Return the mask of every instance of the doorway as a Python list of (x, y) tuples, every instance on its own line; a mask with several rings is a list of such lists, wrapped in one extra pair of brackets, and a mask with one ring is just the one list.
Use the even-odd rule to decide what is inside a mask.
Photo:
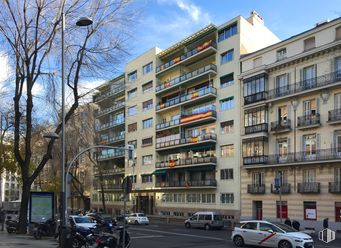
[(260, 220), (264, 219), (263, 218), (262, 203), (262, 201), (253, 201), (253, 219)]

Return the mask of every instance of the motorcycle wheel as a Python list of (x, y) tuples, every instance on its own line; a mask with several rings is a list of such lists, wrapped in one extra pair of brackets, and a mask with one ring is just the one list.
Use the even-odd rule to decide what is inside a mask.
[(42, 238), (42, 236), (40, 232), (38, 231), (37, 231), (33, 233), (34, 238), (38, 240)]

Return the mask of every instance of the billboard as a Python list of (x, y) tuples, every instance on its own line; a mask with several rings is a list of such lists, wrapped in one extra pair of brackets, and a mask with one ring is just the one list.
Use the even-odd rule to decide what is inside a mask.
[(54, 218), (54, 193), (52, 192), (30, 192), (30, 196), (29, 215), (29, 221), (30, 223), (34, 222), (38, 222), (38, 223), (51, 218)]

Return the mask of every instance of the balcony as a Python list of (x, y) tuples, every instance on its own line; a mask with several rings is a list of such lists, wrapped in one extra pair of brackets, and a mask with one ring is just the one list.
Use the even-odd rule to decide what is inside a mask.
[(158, 123), (156, 126), (156, 130), (159, 131), (157, 130), (162, 130), (174, 127), (179, 125), (180, 123), (180, 119), (176, 119), (176, 120), (167, 121)]
[(123, 120), (113, 120), (113, 121), (100, 125), (96, 127), (96, 131), (101, 131), (114, 127), (124, 124), (126, 122)]
[(217, 183), (215, 179), (210, 179), (212, 180), (199, 180), (183, 181), (179, 181), (161, 182), (157, 182), (155, 183), (155, 187), (168, 188), (176, 187), (181, 188), (201, 187), (214, 187), (214, 189), (217, 185)]
[(180, 96), (177, 97), (169, 101), (162, 103), (157, 104), (156, 107), (156, 111), (158, 112), (162, 112), (160, 111), (164, 110), (187, 103), (192, 103), (201, 100), (216, 98), (217, 91), (216, 88), (212, 87), (208, 87), (208, 88), (201, 89), (199, 90), (186, 95)]
[(246, 105), (261, 101), (266, 100), (267, 96), (267, 92), (263, 91), (264, 92), (260, 92), (252, 95), (244, 96), (244, 105)]
[(204, 57), (206, 57), (216, 52), (216, 44), (214, 41), (210, 40), (201, 45), (195, 48), (194, 48), (178, 57), (175, 58), (161, 65), (156, 68), (156, 74), (159, 75), (164, 72), (180, 64), (190, 64), (194, 62), (194, 60), (200, 59)]
[(190, 82), (195, 79), (197, 79), (209, 74), (216, 75), (217, 71), (217, 67), (213, 64), (210, 64), (205, 66), (185, 74), (168, 81), (161, 83), (156, 86), (156, 93), (160, 93), (176, 87), (177, 86)]
[(268, 123), (262, 123), (260, 124), (254, 125), (246, 127), (245, 128), (245, 134), (250, 134), (262, 132), (268, 132)]
[(215, 145), (217, 137), (216, 134), (204, 134), (206, 135), (201, 135), (194, 137), (189, 137), (180, 139), (170, 140), (172, 141), (162, 142), (156, 143), (156, 150), (159, 151), (163, 150), (167, 150), (171, 148), (178, 148), (186, 146), (201, 145), (199, 144), (214, 143)]
[(114, 89), (108, 90), (97, 95), (95, 95), (93, 100), (94, 102), (98, 102), (103, 100), (109, 97), (111, 97), (118, 94), (123, 93), (124, 93), (125, 87), (123, 84), (122, 86), (120, 86)]
[(95, 116), (96, 118), (101, 116), (115, 111), (125, 107), (125, 103), (124, 101), (113, 105), (113, 106), (110, 107), (99, 111), (95, 113)]
[(326, 121), (330, 124), (336, 124), (341, 123), (341, 109), (337, 109), (329, 111), (328, 112), (328, 121)]
[(318, 113), (314, 114), (312, 114), (298, 117), (297, 120), (297, 128), (299, 129), (303, 129), (316, 127), (320, 126), (320, 114)]
[(329, 182), (329, 193), (341, 193), (341, 182)]
[[(122, 184), (104, 184), (103, 186), (103, 190), (109, 191), (113, 190), (111, 191), (119, 191), (123, 190), (122, 188)], [(93, 187), (94, 185), (94, 190), (100, 190), (98, 191), (102, 190), (102, 186), (99, 184), (94, 184)]]
[(297, 189), (298, 193), (320, 193), (320, 183), (299, 183), (297, 184), (298, 188)]
[[(283, 183), (281, 187), (281, 193), (284, 194), (290, 194), (291, 192), (291, 184), (285, 183)], [(271, 185), (271, 193), (275, 194), (279, 194), (280, 193), (279, 190), (278, 191), (272, 183)]]
[(248, 184), (247, 187), (247, 193), (252, 194), (265, 194), (265, 184)]
[(274, 133), (282, 133), (287, 132), (291, 130), (291, 120), (289, 119), (285, 120), (278, 121), (272, 122), (271, 123), (271, 127), (270, 131)]
[(331, 86), (335, 85), (340, 82), (341, 78), (341, 71), (335, 71), (337, 72), (333, 72), (316, 77), (311, 79), (305, 80), (279, 88), (273, 89), (269, 91), (267, 99), (270, 100), (275, 100), (278, 98), (282, 97), (286, 97), (290, 95), (295, 95), (299, 93), (304, 93), (305, 91), (318, 90)]
[(117, 152), (116, 152), (108, 154), (103, 155), (99, 155), (97, 159), (98, 159), (98, 161), (110, 160), (111, 159), (120, 158), (125, 157), (125, 151), (119, 151)]
[(156, 164), (156, 168), (168, 168), (166, 169), (180, 168), (193, 166), (206, 165), (216, 165), (217, 160), (216, 157), (200, 157), (198, 158), (192, 158), (180, 159), (165, 161), (157, 162)]
[(243, 164), (246, 165), (263, 164), (267, 164), (268, 162), (268, 156), (266, 155), (261, 155), (259, 156), (253, 156), (247, 157), (243, 157)]
[(101, 145), (106, 145), (115, 143), (120, 141), (124, 141), (125, 137), (125, 134), (121, 134), (121, 135), (116, 136), (105, 139), (102, 139), (100, 142)]
[[(102, 176), (105, 177), (114, 175), (123, 174), (125, 173), (125, 168), (115, 168), (113, 169), (106, 169), (108, 170), (103, 169), (102, 172)], [(94, 171), (94, 175), (95, 177), (99, 177), (101, 176), (101, 172), (100, 174), (99, 170), (95, 170), (97, 171)]]

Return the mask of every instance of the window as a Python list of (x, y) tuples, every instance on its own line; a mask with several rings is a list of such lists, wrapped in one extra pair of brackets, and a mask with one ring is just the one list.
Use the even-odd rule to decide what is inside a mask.
[(202, 193), (201, 198), (202, 203), (215, 203), (215, 194), (203, 194)]
[(148, 138), (142, 139), (142, 147), (149, 146), (153, 145), (153, 138), (152, 137)]
[(152, 164), (153, 156), (151, 155), (144, 155), (146, 156), (142, 156), (142, 165), (148, 165)]
[(317, 215), (316, 202), (310, 201), (305, 201), (303, 202), (304, 206), (304, 219), (307, 220), (315, 220), (317, 219)]
[(153, 99), (149, 99), (151, 100), (148, 100), (144, 102), (143, 102), (142, 106), (143, 104), (143, 111), (146, 111), (153, 108)]
[(221, 146), (221, 157), (233, 157), (234, 153), (234, 145), (233, 144), (229, 145)]
[(221, 59), (221, 64), (224, 64), (233, 60), (234, 52), (233, 48), (232, 50), (230, 50), (220, 55)]
[(334, 181), (339, 184), (341, 183), (341, 168), (334, 168)]
[(137, 176), (135, 175), (133, 176), (129, 176), (132, 182), (132, 183), (136, 183), (136, 180)]
[(221, 134), (226, 134), (234, 132), (233, 131), (233, 129), (234, 121), (232, 120), (228, 121), (227, 121), (220, 123), (221, 130)]
[(222, 100), (220, 100), (220, 105), (221, 111), (223, 111), (231, 109), (234, 107), (234, 98), (233, 96)]
[(143, 93), (145, 93), (151, 91), (153, 87), (153, 82), (151, 81), (142, 85), (142, 89)]
[(303, 112), (304, 116), (308, 119), (312, 116), (315, 116), (317, 112), (317, 108), (316, 99), (311, 99), (313, 100), (309, 100), (303, 101)]
[(334, 143), (335, 149), (338, 155), (341, 155), (341, 131), (339, 130), (338, 130), (334, 132), (334, 141), (335, 139)]
[(220, 86), (221, 88), (225, 88), (226, 87), (234, 84), (234, 74), (232, 73), (227, 75), (226, 75), (222, 77), (220, 77)]
[(201, 194), (187, 194), (187, 202), (190, 203), (200, 203), (201, 201)]
[(228, 180), (233, 179), (233, 170), (232, 168), (230, 169), (222, 169), (220, 170), (221, 180)]
[(147, 65), (143, 66), (143, 74), (146, 74), (152, 71), (153, 69), (153, 62), (148, 63)]
[(136, 96), (137, 94), (137, 88), (135, 88), (129, 91), (128, 92), (128, 99), (130, 99)]
[(148, 118), (150, 119), (143, 120), (143, 129), (150, 128), (153, 126), (153, 118)]
[(234, 194), (232, 193), (222, 193), (221, 196), (221, 203), (224, 204), (233, 204), (234, 202)]
[(152, 183), (153, 179), (152, 181), (152, 175), (141, 175), (142, 183)]
[(264, 181), (263, 178), (264, 180), (264, 173), (262, 172), (254, 172), (252, 175), (252, 185), (259, 185), (257, 186), (263, 185)]
[(281, 96), (285, 94), (289, 91), (289, 74), (284, 74), (277, 76), (275, 80), (276, 86), (276, 94), (277, 96)]
[(302, 73), (303, 73), (302, 77), (303, 81), (303, 85), (302, 86), (309, 89), (315, 85), (316, 77), (316, 67), (317, 66), (314, 65), (310, 66), (303, 68)]
[(131, 133), (129, 132), (133, 132), (137, 131), (137, 123), (131, 123), (133, 124), (129, 124), (128, 127), (128, 132)]
[(308, 170), (303, 170), (303, 183), (315, 183), (316, 181), (316, 170), (314, 169), (306, 169)]
[(243, 85), (244, 97), (247, 96), (253, 95), (262, 92), (264, 92), (266, 88), (267, 75), (265, 74), (261, 74), (254, 77), (249, 78), (245, 80), (244, 81)]
[(137, 71), (136, 70), (128, 74), (128, 81), (135, 81), (137, 78)]
[(311, 37), (309, 38), (304, 40), (304, 51), (307, 51), (312, 49), (315, 48), (315, 37)]
[(257, 230), (257, 222), (248, 222), (244, 224), (240, 227), (243, 229)]
[(286, 52), (287, 54), (286, 48), (285, 48), (278, 50), (276, 53), (277, 61), (282, 60), (286, 58)]
[(223, 29), (218, 32), (218, 42), (220, 42), (236, 34), (237, 34), (237, 23), (235, 23)]
[(255, 108), (257, 109), (252, 109), (244, 112), (244, 127), (248, 127), (257, 125), (261, 124), (266, 123), (267, 117), (267, 112), (265, 108)]
[(335, 63), (334, 67), (335, 67), (334, 69), (336, 73), (336, 77), (339, 78), (341, 77), (341, 57), (337, 57), (336, 59), (335, 57)]
[(288, 157), (288, 139), (280, 139), (282, 140), (278, 140), (277, 143), (278, 149), (278, 153), (279, 161), (286, 161)]
[(128, 116), (132, 116), (137, 114), (137, 106), (135, 105), (136, 106), (129, 107), (128, 110)]
[(336, 28), (335, 31), (335, 38), (336, 40), (340, 40), (341, 38), (341, 26), (340, 26)]
[(283, 233), (283, 231), (275, 226), (271, 224), (265, 223), (259, 223), (259, 230), (262, 231), (269, 232), (267, 231), (272, 230), (274, 232), (279, 233)]
[(258, 67), (262, 65), (262, 58), (260, 57), (253, 60), (253, 68), (254, 68)]
[(303, 138), (303, 149), (302, 147), (304, 154), (304, 158), (309, 160), (309, 158), (314, 159), (316, 155), (317, 140), (316, 135), (317, 134), (310, 134), (308, 135), (304, 135)]
[(265, 140), (261, 139), (257, 140), (248, 141), (242, 144), (243, 146), (243, 157), (247, 157), (262, 156), (264, 155)]

